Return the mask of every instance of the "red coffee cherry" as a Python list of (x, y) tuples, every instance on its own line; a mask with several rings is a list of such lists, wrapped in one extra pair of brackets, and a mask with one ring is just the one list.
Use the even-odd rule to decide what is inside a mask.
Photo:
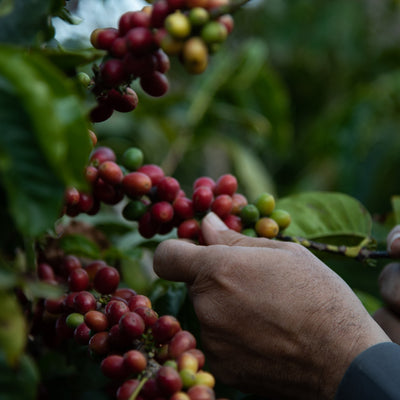
[(155, 164), (145, 164), (138, 168), (137, 171), (146, 174), (151, 180), (151, 182), (153, 186), (157, 186), (162, 179), (163, 179), (165, 175), (163, 170), (162, 169), (162, 168)]
[(66, 189), (64, 195), (64, 201), (67, 206), (73, 206), (78, 204), (79, 202), (80, 195), (79, 191), (75, 188), (74, 187), (70, 187)]
[(216, 196), (211, 206), (211, 211), (212, 211), (216, 214), (222, 219), (226, 217), (231, 213), (233, 205), (232, 197), (226, 194), (224, 194)]
[(160, 317), (152, 327), (152, 331), (153, 337), (156, 342), (160, 344), (164, 344), (168, 342), (177, 332), (181, 330), (181, 326), (178, 320), (174, 317), (170, 315), (165, 315)]
[(114, 152), (111, 148), (104, 146), (100, 146), (95, 149), (92, 153), (90, 157), (90, 163), (95, 167), (97, 167), (102, 163), (106, 161), (116, 161), (116, 156)]
[(129, 308), (131, 311), (135, 311), (137, 307), (146, 307), (151, 308), (152, 306), (151, 301), (147, 296), (139, 294), (136, 294), (129, 299), (128, 304)]
[(126, 73), (123, 62), (118, 59), (110, 59), (100, 66), (100, 74), (102, 82), (106, 87), (112, 88), (117, 86), (123, 83), (127, 79)]
[(198, 239), (200, 232), (200, 226), (199, 222), (195, 219), (190, 219), (183, 221), (178, 227), (177, 234), (179, 238), (185, 239), (189, 239), (194, 240)]
[(139, 100), (137, 95), (135, 91), (129, 87), (126, 88), (124, 93), (120, 93), (120, 92), (114, 89), (110, 90), (107, 96), (107, 103), (115, 110), (121, 112), (128, 112), (132, 111), (137, 107)]
[(240, 233), (243, 229), (243, 225), (240, 217), (239, 217), (235, 215), (231, 214), (229, 215), (223, 219), (223, 221), (228, 228)]
[(192, 200), (186, 197), (178, 197), (174, 200), (173, 205), (174, 213), (178, 216), (184, 220), (190, 219), (194, 217), (194, 213), (193, 204)]
[(174, 210), (172, 204), (166, 201), (161, 201), (152, 205), (151, 209), (150, 209), (152, 217), (154, 220), (160, 223), (166, 223), (172, 220), (172, 219), (174, 215)]
[(158, 71), (154, 71), (140, 77), (140, 85), (145, 92), (149, 95), (153, 97), (160, 97), (166, 94), (169, 88), (169, 83), (168, 79), (165, 74)]
[(94, 278), (93, 283), (94, 289), (98, 292), (102, 294), (110, 294), (114, 292), (117, 288), (119, 284), (120, 280), (120, 274), (116, 268), (109, 266), (105, 266), (107, 267), (100, 268), (97, 272)]
[(232, 209), (231, 213), (237, 215), (239, 215), (241, 211), (242, 208), (248, 204), (247, 198), (242, 194), (238, 193), (234, 193), (232, 196)]
[(158, 225), (152, 218), (151, 213), (152, 212), (148, 211), (139, 219), (138, 224), (138, 230), (141, 235), (145, 238), (149, 239), (151, 238), (157, 233), (158, 229)]
[(126, 313), (120, 318), (119, 323), (119, 327), (121, 332), (124, 336), (130, 340), (137, 339), (144, 333), (145, 328), (145, 324), (141, 316), (134, 312), (131, 311)]
[(214, 194), (217, 196), (221, 194), (227, 194), (231, 196), (236, 192), (238, 187), (238, 183), (236, 177), (230, 174), (227, 174), (220, 176), (217, 181), (214, 190)]
[(84, 316), (84, 320), (86, 324), (89, 328), (95, 332), (99, 332), (104, 331), (108, 328), (109, 325), (108, 320), (106, 315), (100, 311), (94, 310), (89, 310)]
[(137, 374), (145, 370), (147, 366), (147, 361), (146, 357), (143, 353), (139, 351), (134, 349), (135, 350), (130, 350), (123, 354), (124, 361), (124, 365), (125, 369), (130, 373), (128, 374)]
[(105, 181), (106, 182), (112, 185), (117, 185), (121, 183), (123, 178), (123, 173), (119, 165), (112, 161), (106, 161), (100, 164), (98, 169), (99, 177)]
[(105, 50), (109, 50), (111, 48), (112, 44), (116, 38), (118, 38), (119, 34), (118, 30), (114, 28), (98, 28), (100, 29), (96, 29), (91, 33), (90, 40), (91, 44), (97, 49)]
[(170, 11), (170, 9), (167, 1), (165, 0), (160, 0), (153, 4), (153, 6), (151, 16), (151, 26), (154, 28), (161, 28), (163, 27), (165, 18), (169, 15)]
[(108, 331), (103, 331), (96, 333), (90, 338), (88, 347), (89, 347), (90, 352), (95, 354), (98, 355), (105, 355), (109, 353), (110, 349), (110, 345), (109, 340)]
[(100, 367), (103, 374), (107, 377), (113, 379), (123, 379), (127, 376), (127, 372), (124, 365), (124, 358), (120, 355), (113, 354), (108, 356), (102, 360)]
[(108, 104), (102, 103), (100, 103), (91, 109), (89, 116), (90, 121), (94, 123), (97, 123), (105, 121), (111, 117), (114, 111), (112, 107), (111, 108)]
[(141, 307), (135, 307), (133, 311), (140, 315), (142, 318), (145, 324), (146, 328), (151, 327), (153, 326), (159, 317), (156, 311), (151, 308), (143, 306), (139, 306)]
[(175, 178), (168, 176), (162, 179), (157, 185), (157, 197), (161, 200), (163, 200), (172, 203), (176, 198), (180, 190), (180, 184)]
[(73, 335), (75, 342), (76, 342), (81, 345), (86, 345), (89, 343), (90, 337), (90, 328), (83, 322), (75, 328)]
[(95, 310), (97, 304), (96, 299), (93, 295), (93, 294), (87, 291), (79, 291), (81, 292), (77, 293), (73, 300), (73, 303), (75, 311), (79, 313), (84, 314), (91, 310)]
[(44, 281), (53, 282), (55, 281), (55, 274), (53, 269), (51, 265), (47, 263), (43, 262), (41, 263), (39, 263), (38, 267), (38, 271), (37, 271), (39, 279)]
[(126, 195), (132, 198), (138, 197), (148, 193), (152, 186), (152, 182), (148, 175), (138, 171), (137, 171), (126, 174), (123, 178), (122, 183), (123, 189)]
[(111, 326), (118, 324), (121, 317), (130, 311), (128, 306), (125, 302), (117, 300), (110, 300), (107, 304), (105, 308), (105, 315), (107, 316), (110, 327)]
[(169, 396), (181, 390), (183, 386), (182, 381), (178, 372), (173, 368), (169, 366), (163, 366), (157, 371), (156, 378), (157, 384), (161, 391), (164, 395)]
[(150, 52), (155, 49), (155, 43), (154, 38), (152, 32), (148, 28), (140, 27), (136, 27), (131, 29), (127, 32), (125, 36), (129, 50), (134, 55), (142, 55)]
[(76, 292), (83, 291), (87, 289), (89, 285), (89, 278), (87, 272), (82, 268), (78, 268), (71, 271), (68, 278), (68, 282), (69, 290), (72, 292)]
[(140, 382), (138, 379), (129, 379), (124, 382), (117, 390), (116, 395), (117, 396), (117, 400), (129, 400), (132, 395), (138, 386), (139, 386)]
[(214, 180), (210, 177), (203, 176), (196, 179), (193, 184), (193, 190), (194, 190), (201, 186), (206, 186), (210, 188), (213, 192), (216, 184)]
[(171, 359), (176, 359), (184, 352), (188, 350), (196, 347), (196, 340), (194, 336), (190, 332), (185, 330), (181, 330), (174, 335), (168, 344), (168, 354)]
[(205, 212), (210, 208), (214, 198), (212, 190), (209, 187), (205, 186), (200, 186), (194, 190), (192, 197), (193, 205), (195, 212)]

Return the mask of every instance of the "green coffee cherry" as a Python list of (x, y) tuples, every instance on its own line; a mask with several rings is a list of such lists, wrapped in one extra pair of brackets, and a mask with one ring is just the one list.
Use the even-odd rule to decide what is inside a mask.
[(136, 221), (140, 219), (146, 212), (148, 208), (148, 206), (143, 203), (143, 202), (139, 200), (135, 200), (127, 203), (123, 209), (122, 214), (125, 219), (129, 221)]
[(82, 323), (84, 322), (84, 315), (83, 315), (79, 313), (72, 313), (67, 316), (66, 321), (67, 326), (74, 329)]
[(195, 27), (201, 26), (208, 22), (210, 17), (209, 12), (205, 9), (201, 7), (195, 7), (189, 11), (188, 17), (190, 22), (192, 26), (197, 26)]
[(274, 196), (269, 193), (264, 193), (260, 195), (259, 195), (255, 202), (255, 204), (259, 211), (261, 216), (268, 216), (271, 214), (275, 207), (275, 200)]
[(136, 170), (142, 165), (144, 157), (143, 153), (141, 149), (134, 147), (130, 147), (132, 148), (129, 148), (123, 153), (122, 158), (122, 165), (129, 170), (132, 171)]
[(281, 231), (282, 230), (286, 228), (290, 225), (291, 221), (291, 217), (289, 213), (285, 210), (281, 209), (276, 209), (270, 214), (270, 218), (274, 219), (277, 223)]
[(201, 32), (201, 36), (204, 41), (208, 44), (219, 43), (221, 43), (225, 41), (228, 35), (228, 31), (224, 25), (216, 21), (211, 21), (207, 23), (206, 23), (202, 29)]
[(246, 226), (250, 226), (255, 224), (258, 220), (260, 216), (259, 210), (257, 208), (254, 204), (247, 204), (241, 209), (240, 213), (240, 217), (242, 221), (242, 223)]

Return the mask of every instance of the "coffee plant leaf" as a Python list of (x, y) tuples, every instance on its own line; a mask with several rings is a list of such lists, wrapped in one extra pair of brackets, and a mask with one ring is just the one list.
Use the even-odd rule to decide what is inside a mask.
[(42, 41), (51, 39), (54, 35), (54, 30), (48, 17), (55, 9), (59, 9), (62, 4), (61, 0), (8, 0), (0, 2), (0, 43), (11, 43), (21, 45), (31, 46)]
[(101, 259), (101, 250), (99, 246), (93, 241), (83, 235), (77, 234), (72, 234), (64, 236), (60, 239), (59, 244), (66, 254), (72, 254), (77, 256), (90, 258), (93, 259)]
[(10, 84), (12, 89), (18, 97), (30, 120), (37, 144), (42, 152), (42, 156), (49, 164), (54, 173), (63, 181), (66, 186), (73, 186), (79, 189), (85, 189), (87, 185), (82, 172), (87, 162), (92, 145), (88, 132), (88, 124), (85, 112), (85, 108), (77, 94), (74, 84), (67, 79), (61, 72), (45, 59), (37, 54), (24, 52), (17, 48), (6, 46), (0, 46), (0, 75)]
[(161, 279), (157, 279), (154, 283), (149, 297), (152, 303), (154, 310), (161, 315), (169, 315), (178, 316), (185, 301), (187, 292), (186, 286), (184, 283), (178, 282), (178, 283), (166, 281)]
[(0, 177), (6, 201), (5, 207), (8, 223), (2, 224), (0, 237), (8, 241), (10, 234), (16, 230), (26, 237), (35, 237), (52, 228), (61, 210), (64, 186), (51, 169), (45, 160), (36, 140), (32, 133), (32, 128), (29, 116), (10, 86), (0, 77), (0, 130), (8, 134), (0, 135)]
[(16, 298), (7, 291), (0, 291), (0, 299), (2, 306), (0, 310), (0, 354), (3, 353), (6, 361), (10, 366), (15, 366), (20, 356), (25, 348), (27, 336), (27, 327), (26, 322)]
[(6, 361), (4, 354), (0, 349), (0, 398), (3, 400), (17, 400), (21, 399), (28, 400), (35, 400), (37, 397), (37, 391), (39, 380), (39, 373), (37, 367), (32, 359), (27, 354), (22, 354), (22, 355), (15, 366), (10, 366)]
[(392, 196), (391, 200), (393, 209), (394, 215), (395, 224), (400, 224), (400, 196)]
[(370, 236), (372, 227), (372, 219), (370, 215), (363, 205), (356, 199), (343, 193), (333, 192), (305, 192), (286, 197), (278, 200), (276, 206), (289, 212), (292, 218), (292, 222), (285, 231), (285, 235), (307, 238), (308, 239), (325, 241), (331, 238), (340, 238), (341, 244), (348, 245), (357, 245), (361, 240)]

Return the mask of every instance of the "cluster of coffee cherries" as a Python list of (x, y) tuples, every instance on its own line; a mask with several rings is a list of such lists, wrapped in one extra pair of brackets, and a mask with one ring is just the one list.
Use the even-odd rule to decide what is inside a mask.
[(216, 396), (214, 390), (215, 380), (212, 374), (203, 369), (205, 362), (205, 355), (197, 346), (196, 338), (188, 331), (183, 329), (177, 319), (171, 315), (159, 316), (153, 308), (149, 297), (136, 293), (133, 289), (120, 287), (120, 275), (117, 269), (100, 260), (83, 262), (75, 255), (65, 255), (56, 263), (41, 259), (38, 265), (37, 272), (40, 280), (53, 284), (64, 285), (67, 291), (59, 297), (43, 299), (35, 314), (31, 335), (36, 338), (41, 337), (51, 346), (59, 347), (71, 340), (82, 346), (87, 346), (89, 354), (100, 363), (101, 372), (109, 379), (113, 395), (117, 400), (150, 399), (189, 400), (215, 400)]
[(213, 16), (212, 11), (228, 4), (229, 0), (159, 0), (139, 10), (126, 12), (119, 19), (118, 28), (99, 28), (93, 31), (90, 39), (94, 48), (104, 50), (108, 53), (100, 65), (95, 67), (93, 81), (87, 76), (86, 82), (96, 97), (98, 103), (90, 112), (91, 122), (100, 122), (108, 119), (114, 111), (127, 112), (134, 110), (138, 103), (138, 95), (130, 86), (136, 78), (144, 92), (153, 97), (163, 96), (169, 90), (169, 82), (165, 74), (170, 68), (170, 56), (176, 56), (190, 73), (197, 74), (202, 73), (207, 67), (210, 53), (215, 52), (233, 29), (233, 17), (229, 14)]
[(145, 238), (149, 239), (158, 234), (164, 235), (176, 228), (178, 237), (202, 242), (200, 223), (205, 214), (211, 211), (218, 215), (230, 229), (249, 235), (274, 238), (291, 223), (290, 215), (287, 211), (275, 208), (275, 199), (272, 194), (262, 193), (251, 205), (245, 196), (238, 192), (238, 181), (233, 174), (224, 174), (216, 180), (206, 176), (200, 177), (193, 182), (191, 195), (186, 194), (175, 177), (166, 176), (162, 168), (155, 164), (143, 164), (143, 153), (139, 148), (133, 147), (126, 150), (122, 156), (121, 164), (117, 163), (114, 151), (110, 147), (100, 146), (93, 150), (85, 174), (91, 188), (89, 193), (81, 192), (74, 188), (67, 188), (65, 195), (65, 214), (72, 217), (84, 212), (92, 216), (98, 212), (102, 203), (112, 205), (125, 201), (122, 214), (126, 220), (137, 222), (139, 233)]

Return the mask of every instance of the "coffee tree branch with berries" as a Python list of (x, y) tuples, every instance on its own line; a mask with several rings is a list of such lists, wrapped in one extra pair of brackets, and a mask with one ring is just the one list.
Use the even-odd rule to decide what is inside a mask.
[[(205, 118), (213, 87), (233, 79), (243, 83), (258, 64), (264, 72), (264, 60), (251, 51), (246, 52), (236, 71), (230, 59), (225, 59), (218, 73), (208, 71), (220, 53), (224, 52), (234, 31), (236, 15), (248, 12), (243, 7), (250, 0), (154, 0), (142, 7), (122, 14), (116, 27), (100, 27), (91, 32), (91, 49), (69, 50), (54, 42), (53, 17), (74, 21), (64, 0), (45, 0), (37, 7), (34, 1), (18, 0), (0, 6), (0, 23), (4, 30), (0, 35), (0, 170), (1, 214), (0, 291), (3, 307), (0, 313), (0, 397), (32, 399), (71, 398), (133, 400), (138, 399), (205, 400), (242, 398), (242, 394), (217, 382), (207, 368), (207, 361), (201, 348), (196, 321), (183, 285), (158, 280), (151, 274), (151, 255), (158, 243), (170, 237), (189, 239), (203, 246), (200, 227), (202, 218), (211, 211), (218, 215), (229, 228), (246, 235), (297, 242), (313, 250), (321, 259), (331, 254), (349, 259), (365, 271), (378, 260), (390, 258), (372, 233), (373, 218), (360, 201), (344, 193), (316, 191), (302, 192), (279, 198), (263, 178), (258, 178), (251, 191), (248, 170), (238, 168), (238, 175), (230, 170), (203, 173), (181, 180), (172, 173), (180, 157), (165, 168), (137, 144), (117, 149), (102, 142), (101, 126), (121, 114), (134, 114), (138, 122), (143, 119), (140, 108), (152, 107), (154, 98), (167, 98), (174, 89), (168, 77), (178, 67), (187, 78), (173, 77), (171, 82), (179, 85), (180, 80), (212, 76), (198, 91), (206, 90), (192, 102), (202, 112), (182, 123), (178, 138), (202, 120), (212, 123), (216, 115)], [(267, 131), (269, 125), (260, 112), (243, 113), (230, 107), (237, 95), (227, 91), (228, 104), (214, 103), (221, 115), (236, 114), (236, 123)], [(382, 232), (400, 218), (400, 199), (393, 195), (390, 217), (382, 227)], [(230, 144), (231, 153), (240, 154), (240, 165), (260, 166), (246, 152)], [(185, 144), (175, 152), (156, 143), (167, 160), (188, 150)], [(163, 118), (160, 112), (151, 110), (151, 121)], [(278, 87), (277, 81), (268, 78), (269, 88)], [(195, 140), (196, 134), (190, 132), (183, 141)]]

